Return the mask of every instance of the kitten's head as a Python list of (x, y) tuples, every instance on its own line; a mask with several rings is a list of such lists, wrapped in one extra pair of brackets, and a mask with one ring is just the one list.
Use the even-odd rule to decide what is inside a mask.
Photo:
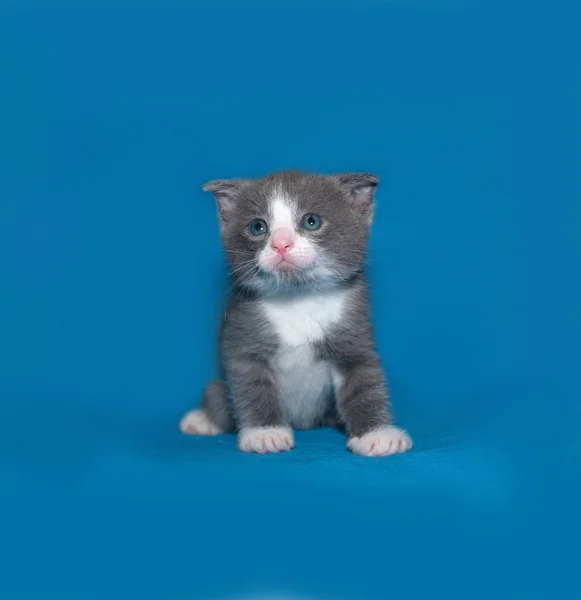
[(376, 176), (364, 173), (350, 173), (328, 176), (312, 175), (295, 172), (283, 172), (255, 180), (237, 179), (211, 181), (203, 189), (214, 193), (218, 206), (223, 242), (232, 275), (237, 284), (260, 293), (272, 293), (304, 287), (319, 289), (327, 288), (347, 279), (362, 269), (374, 210), (374, 192), (379, 180)]

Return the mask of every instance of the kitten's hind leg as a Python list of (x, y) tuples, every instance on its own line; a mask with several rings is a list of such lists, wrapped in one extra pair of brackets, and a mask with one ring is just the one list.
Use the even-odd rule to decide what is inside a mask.
[(181, 420), (179, 426), (182, 433), (193, 435), (206, 435), (211, 436), (220, 434), (233, 432), (235, 428), (231, 406), (227, 398), (227, 392), (225, 384), (220, 381), (212, 381), (205, 390), (201, 407), (200, 409), (191, 411), (185, 414)]

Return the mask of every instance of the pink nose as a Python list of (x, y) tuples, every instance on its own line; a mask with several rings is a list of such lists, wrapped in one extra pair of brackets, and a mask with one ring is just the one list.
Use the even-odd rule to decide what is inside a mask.
[(275, 230), (272, 234), (271, 239), (271, 247), (275, 250), (282, 256), (293, 246), (292, 232), (288, 229), (284, 228), (280, 228)]

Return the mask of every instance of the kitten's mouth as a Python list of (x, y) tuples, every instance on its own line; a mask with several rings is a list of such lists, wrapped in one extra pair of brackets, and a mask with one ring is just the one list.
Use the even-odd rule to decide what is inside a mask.
[(299, 267), (298, 265), (288, 258), (281, 257), (280, 261), (273, 266), (272, 269), (274, 271), (292, 271), (298, 269)]

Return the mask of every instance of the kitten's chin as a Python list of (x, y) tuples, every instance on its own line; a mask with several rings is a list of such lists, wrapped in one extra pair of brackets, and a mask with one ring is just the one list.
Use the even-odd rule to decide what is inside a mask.
[(294, 273), (299, 275), (308, 271), (313, 265), (312, 261), (301, 263), (300, 262), (290, 258), (282, 258), (275, 262), (270, 261), (263, 265), (263, 268), (266, 272), (275, 276)]
[(286, 272), (299, 272), (304, 268), (291, 261), (287, 260), (283, 260), (278, 263), (271, 268), (271, 273)]
[(313, 291), (322, 292), (332, 289), (343, 281), (337, 274), (324, 266), (311, 263), (306, 268), (290, 263), (281, 268), (277, 265), (277, 269), (268, 270), (263, 267), (258, 275), (252, 278), (242, 286), (256, 293), (267, 296), (274, 295), (278, 296), (282, 295), (308, 293)]

